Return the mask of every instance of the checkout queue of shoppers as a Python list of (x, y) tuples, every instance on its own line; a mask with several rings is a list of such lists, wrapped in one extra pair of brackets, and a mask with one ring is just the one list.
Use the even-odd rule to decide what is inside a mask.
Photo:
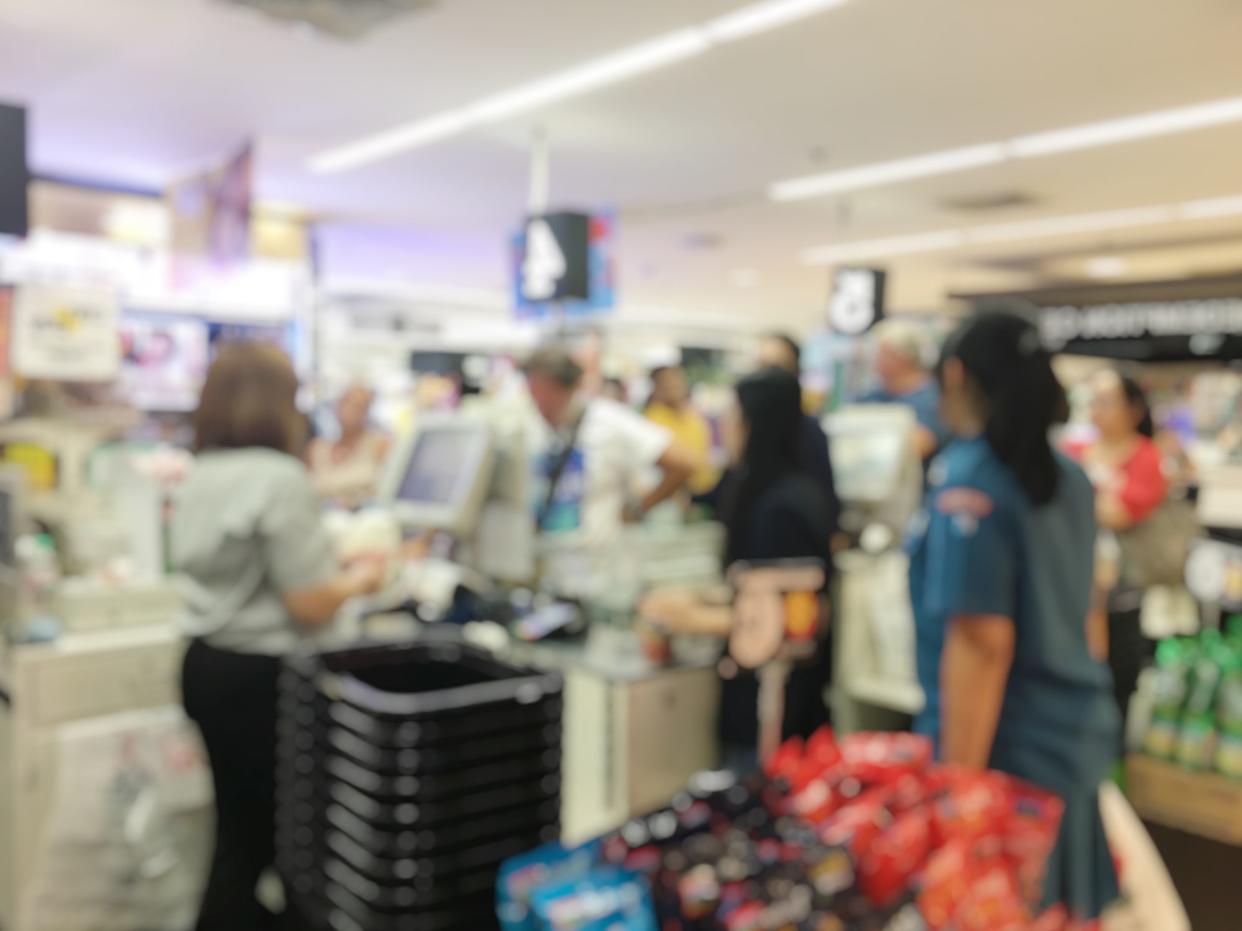
[[(1110, 595), (1091, 571), (1098, 529), (1121, 530), (1153, 508), (1165, 491), (1148, 442), (1151, 416), (1139, 388), (1122, 375), (1101, 372), (1092, 382), (1091, 408), (1101, 439), (1080, 454), (1098, 485), (1054, 445), (1053, 435), (1071, 411), (1034, 326), (1011, 314), (983, 314), (956, 327), (930, 370), (915, 365), (930, 350), (899, 324), (874, 335), (879, 382), (909, 369), (883, 399), (918, 407), (908, 439), (912, 455), (922, 460), (932, 439), (942, 448), (928, 466), (926, 501), (907, 529), (918, 679), (927, 701), (911, 728), (931, 737), (935, 758), (951, 766), (1008, 773), (1052, 793), (1064, 806), (1037, 905), (1098, 919), (1119, 894), (1096, 793), (1117, 757), (1121, 720), (1109, 693), (1125, 706), (1138, 678), (1133, 665), (1118, 668), (1120, 653), (1133, 657), (1138, 630), (1119, 630), (1116, 585)], [(288, 359), (272, 346), (240, 343), (224, 347), (209, 369), (193, 419), (195, 463), (175, 494), (170, 555), (185, 598), (181, 627), (188, 639), (181, 682), (186, 712), (202, 734), (215, 800), (214, 850), (196, 928), (260, 928), (275, 920), (257, 890), (276, 862), (278, 679), (288, 657), (322, 648), (343, 605), (389, 587), (397, 563), (420, 564), (429, 548), (421, 534), (401, 547), (365, 546), (344, 559), (322, 514), (344, 506), (339, 487), (316, 480), (317, 470), (336, 461), (329, 440), (311, 440), (296, 403), (298, 380)], [(810, 741), (831, 724), (833, 551), (842, 528), (827, 435), (805, 412), (798, 342), (785, 335), (764, 337), (756, 347), (757, 368), (737, 381), (718, 425), (726, 466), (710, 498), (724, 532), (717, 562), (722, 580), (738, 567), (818, 563), (823, 624), (782, 680), (780, 739)], [(522, 363), (531, 407), (546, 427), (545, 449), (531, 458), (537, 491), (531, 524), (542, 535), (577, 533), (586, 549), (612, 543), (663, 504), (687, 512), (686, 484), (708, 472), (705, 416), (694, 412), (683, 372), (658, 371), (648, 415), (588, 393), (573, 351), (554, 347), (537, 351)], [(718, 702), (712, 714), (718, 765), (742, 779), (759, 767), (763, 668), (741, 664), (729, 652), (736, 622), (730, 585), (651, 586), (636, 606), (635, 624), (665, 640), (687, 637), (715, 643)], [(342, 443), (386, 450), (390, 443), (365, 425), (370, 396), (356, 384), (341, 397)], [(410, 468), (452, 473), (467, 462), (420, 462), (416, 452)], [(663, 424), (692, 415), (694, 444)]]
[[(979, 869), (961, 824), (988, 821), (994, 844), (1025, 831), (1028, 861), (1011, 860), (1015, 885), (982, 908), (1022, 909), (1032, 920), (1097, 922), (1131, 902), (1116, 867), (1133, 854), (1115, 836), (1118, 761), (1151, 741), (1169, 669), (1145, 623), (1144, 600), (1169, 581), (1149, 540), (1134, 529), (1175, 506), (1147, 394), (1123, 368), (1099, 367), (1067, 393), (1035, 325), (1018, 312), (978, 311), (937, 339), (910, 321), (892, 320), (857, 340), (879, 386), (821, 419), (804, 381), (804, 348), (787, 333), (758, 336), (723, 396), (667, 363), (649, 374), (647, 403), (633, 406), (588, 388), (589, 358), (572, 345), (548, 344), (517, 361), (518, 378), (493, 383), (451, 410), (425, 411), (404, 433), (389, 437), (371, 419), (373, 392), (355, 381), (330, 406), (340, 423), (312, 440), (293, 365), (281, 349), (256, 341), (224, 344), (208, 370), (192, 418), (191, 457), (171, 489), (168, 554), (180, 601), (181, 698), (210, 775), (211, 853), (199, 871), (169, 851), (196, 891), (193, 928), (318, 928), (325, 915), (370, 915), (364, 929), (430, 898), (442, 915), (479, 915), (457, 902), (455, 871), (429, 885), (377, 875), (482, 837), (497, 860), (466, 871), (496, 885), (502, 928), (535, 907), (531, 889), (515, 894), (505, 871), (568, 869), (573, 849), (622, 858), (594, 864), (565, 896), (637, 895), (659, 914), (663, 875), (634, 892), (637, 848), (679, 842), (673, 864), (723, 829), (739, 848), (762, 842), (758, 820), (726, 829), (752, 803), (819, 823), (820, 839), (852, 862), (855, 879), (808, 905), (809, 914), (889, 916), (954, 894), (939, 871)], [(836, 705), (864, 672), (852, 642), (879, 635), (847, 590), (876, 585), (858, 561), (900, 558), (908, 568), (908, 588), (884, 596), (908, 604), (916, 709), (868, 733), (834, 728)], [(542, 735), (540, 807), (503, 781), (526, 764), (491, 747), (521, 746), (518, 710), (467, 711), (491, 675), (515, 677), (556, 722), (529, 733)], [(923, 499), (887, 550), (858, 518), (872, 505), (858, 496), (861, 469), (914, 477)], [(922, 872), (874, 874), (859, 826), (864, 801), (896, 814), (892, 832), (929, 830)], [(898, 462), (857, 455), (856, 422), (897, 443)], [(728, 814), (726, 821), (667, 833), (692, 798)], [(603, 835), (603, 848), (573, 846)]]
[(710, 0), (616, 3), (563, 0), (4, 0), (0, 24), (0, 931), (1239, 931), (1242, 848), (1242, 2), (1106, 0)]

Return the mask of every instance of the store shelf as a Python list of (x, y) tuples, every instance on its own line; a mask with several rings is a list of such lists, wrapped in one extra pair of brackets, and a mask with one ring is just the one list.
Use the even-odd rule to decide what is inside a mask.
[(925, 707), (925, 696), (922, 689), (916, 682), (888, 679), (878, 676), (861, 676), (850, 679), (845, 690), (853, 700), (878, 707), (911, 715), (918, 714)]
[(1242, 846), (1242, 783), (1216, 774), (1191, 771), (1172, 763), (1136, 754), (1126, 759), (1127, 795), (1136, 812), (1146, 820), (1235, 846)]

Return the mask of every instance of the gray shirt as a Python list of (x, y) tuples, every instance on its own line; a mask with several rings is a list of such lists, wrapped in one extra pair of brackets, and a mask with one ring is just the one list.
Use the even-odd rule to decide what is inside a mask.
[(340, 570), (321, 519), (321, 506), (306, 468), (298, 459), (263, 447), (203, 452), (179, 493), (171, 526), (171, 562), (180, 576), (185, 608), (181, 623), (184, 631), (216, 648), (254, 654), (281, 655), (294, 649), (302, 638), (281, 601), (283, 594), (327, 582)]

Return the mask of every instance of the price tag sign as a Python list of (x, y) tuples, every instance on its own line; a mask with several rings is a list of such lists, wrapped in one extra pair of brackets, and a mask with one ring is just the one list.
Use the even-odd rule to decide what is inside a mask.
[(590, 220), (585, 214), (565, 212), (529, 217), (525, 229), (525, 247), (518, 271), (518, 288), (521, 299), (532, 304), (576, 299), (585, 300), (590, 296), (588, 251)]
[(886, 272), (878, 269), (860, 268), (840, 268), (835, 271), (829, 309), (830, 324), (836, 332), (846, 335), (862, 335), (883, 317), (886, 280)]
[(119, 325), (119, 306), (116, 294), (108, 289), (80, 286), (27, 284), (18, 289), (12, 308), (12, 365), (16, 374), (29, 378), (55, 379), (69, 381), (108, 381), (118, 375), (121, 359)]

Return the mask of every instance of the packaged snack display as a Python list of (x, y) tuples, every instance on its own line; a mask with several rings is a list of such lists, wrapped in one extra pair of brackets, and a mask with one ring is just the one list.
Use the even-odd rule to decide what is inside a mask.
[[(633, 877), (645, 884), (658, 931), (1007, 931), (1035, 927), (1046, 859), (1055, 842), (1063, 809), (1060, 800), (1036, 787), (1000, 774), (933, 765), (930, 742), (908, 734), (864, 734), (837, 743), (827, 729), (804, 741), (790, 741), (769, 759), (765, 772), (739, 780), (724, 774), (703, 774), (667, 808), (631, 821), (599, 842), (598, 858), (616, 871), (605, 877)], [(1049, 931), (1070, 927), (1053, 913), (1037, 917)], [(529, 875), (530, 860), (519, 860), (501, 876)], [(563, 862), (564, 851), (536, 852), (538, 863)], [(592, 888), (590, 879), (579, 875), (577, 890)], [(503, 909), (506, 893), (503, 886), (498, 893)]]

